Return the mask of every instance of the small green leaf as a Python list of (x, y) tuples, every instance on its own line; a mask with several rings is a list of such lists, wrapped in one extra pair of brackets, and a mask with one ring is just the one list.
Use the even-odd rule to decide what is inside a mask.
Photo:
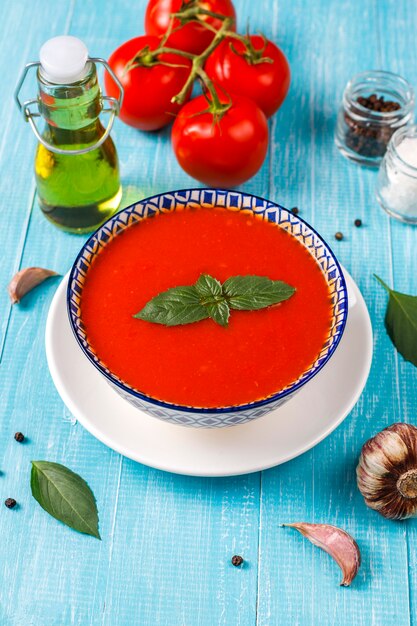
[(211, 276), (206, 274), (202, 274), (196, 283), (195, 286), (200, 296), (202, 304), (204, 300), (211, 301), (218, 298), (223, 299), (222, 286), (220, 282), (216, 279)]
[(173, 326), (187, 324), (205, 319), (209, 317), (208, 311), (200, 302), (200, 297), (198, 292), (194, 286), (186, 286), (172, 288), (158, 295), (148, 302), (140, 312), (133, 317), (143, 320), (168, 326)]
[(200, 296), (200, 302), (207, 310), (211, 319), (222, 326), (227, 326), (230, 314), (230, 308), (223, 294), (222, 285), (218, 280), (207, 274), (202, 274), (196, 283), (195, 286)]
[(223, 299), (222, 301), (207, 303), (206, 307), (209, 313), (211, 319), (220, 325), (225, 327), (229, 325), (228, 324), (230, 313), (230, 309), (228, 303)]
[(417, 367), (417, 296), (413, 296), (401, 293), (390, 289), (382, 279), (375, 275), (375, 277), (389, 294), (389, 299), (385, 317), (385, 327), (390, 338), (397, 350), (405, 359)]
[(90, 535), (100, 539), (98, 527), (98, 513), (94, 495), (86, 482), (77, 474), (60, 464), (44, 461), (32, 461), (31, 482), (32, 494), (44, 510), (57, 519), (76, 531)]
[(229, 305), (232, 309), (243, 310), (256, 310), (264, 308), (271, 305), (279, 303), (288, 299), (295, 293), (295, 288), (282, 281), (276, 280), (261, 276), (247, 275), (249, 276), (235, 276), (228, 279), (223, 285), (223, 291), (227, 298)]

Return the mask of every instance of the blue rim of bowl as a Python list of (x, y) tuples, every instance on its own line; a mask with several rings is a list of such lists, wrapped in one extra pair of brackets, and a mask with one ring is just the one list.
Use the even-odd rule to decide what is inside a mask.
[[(231, 189), (195, 187), (168, 191), (144, 198), (125, 207), (113, 215), (96, 229), (89, 237), (80, 250), (70, 270), (67, 289), (67, 311), (72, 331), (80, 347), (87, 358), (111, 384), (115, 385), (127, 393), (151, 404), (168, 409), (190, 413), (198, 413), (211, 414), (239, 412), (260, 407), (276, 402), (297, 391), (318, 374), (327, 363), (335, 351), (343, 335), (346, 325), (348, 314), (348, 295), (345, 277), (338, 261), (333, 251), (327, 243), (312, 226), (298, 215), (292, 215), (295, 219), (304, 224), (311, 230), (323, 244), (330, 254), (339, 274), (341, 287), (345, 301), (345, 309), (339, 332), (332, 343), (326, 356), (320, 364), (312, 371), (307, 370), (303, 379), (290, 385), (283, 390), (260, 400), (238, 405), (206, 408), (202, 407), (194, 407), (166, 402), (145, 394), (125, 384), (117, 378), (110, 375), (102, 365), (94, 360), (86, 350), (78, 334), (78, 330), (75, 326), (71, 314), (70, 305), (72, 289), (71, 285), (74, 273), (86, 247), (102, 228), (119, 214), (143, 202), (154, 200), (169, 194), (178, 194), (190, 192), (200, 192), (231, 193)], [(270, 203), (279, 209), (290, 213), (290, 210), (274, 202), (253, 194), (237, 190), (236, 193), (265, 202)]]

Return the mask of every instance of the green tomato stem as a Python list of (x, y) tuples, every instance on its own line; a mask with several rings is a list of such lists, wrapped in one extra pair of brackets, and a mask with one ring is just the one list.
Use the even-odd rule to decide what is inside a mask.
[(200, 55), (192, 55), (193, 59), (193, 65), (189, 77), (181, 90), (177, 95), (172, 98), (172, 102), (179, 104), (183, 104), (192, 85), (197, 77), (201, 79), (213, 98), (213, 104), (222, 107), (213, 83), (204, 71), (203, 69), (205, 62), (211, 54), (223, 40), (226, 37), (232, 23), (233, 22), (231, 18), (224, 18), (222, 25), (209, 45)]
[[(240, 35), (231, 30), (234, 21), (232, 17), (222, 15), (199, 7), (197, 1), (192, 0), (191, 5), (184, 5), (181, 11), (172, 14), (168, 28), (157, 49), (151, 50), (147, 47), (137, 53), (133, 59), (126, 65), (125, 72), (140, 66), (149, 68), (159, 64), (164, 64), (173, 67), (177, 66), (158, 60), (162, 54), (173, 54), (189, 59), (192, 63), (191, 71), (181, 91), (172, 98), (171, 102), (183, 105), (195, 80), (200, 79), (211, 98), (209, 110), (216, 119), (220, 117), (231, 107), (231, 102), (225, 104), (221, 102), (214, 84), (204, 70), (204, 65), (207, 59), (225, 38), (230, 38), (242, 41), (246, 48), (245, 56), (250, 63), (272, 62), (272, 60), (262, 56), (264, 49), (259, 51), (253, 49), (248, 35)], [(180, 21), (180, 26), (193, 21), (197, 22), (215, 34), (212, 41), (199, 56), (185, 51), (172, 48), (165, 45), (171, 34), (178, 29), (174, 27), (174, 20)], [(219, 30), (204, 20), (198, 18), (203, 15), (217, 19), (222, 22)]]
[(178, 12), (171, 14), (171, 18), (178, 19), (181, 23), (185, 23), (188, 21), (196, 21), (204, 23), (204, 20), (198, 19), (200, 15), (208, 16), (221, 21), (225, 21), (225, 19), (231, 19), (222, 14), (216, 13), (198, 6), (194, 6), (192, 7), (186, 8)]

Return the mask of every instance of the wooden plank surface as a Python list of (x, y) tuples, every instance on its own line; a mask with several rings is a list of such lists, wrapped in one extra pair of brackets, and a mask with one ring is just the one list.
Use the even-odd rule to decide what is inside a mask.
[[(331, 244), (364, 293), (371, 314), (375, 336), (375, 358), (366, 391), (350, 416), (327, 440), (295, 461), (265, 473), (262, 483), (261, 518), (259, 624), (267, 624), (281, 612), (288, 616), (282, 623), (331, 625), (372, 624), (409, 624), (406, 535), (366, 509), (356, 487), (355, 468), (361, 443), (378, 430), (399, 419), (395, 355), (381, 323), (385, 296), (375, 285), (372, 272), (391, 271), (391, 261), (389, 220), (379, 208), (374, 198), (375, 172), (363, 169), (340, 158), (333, 143), (333, 135), (340, 98), (347, 80), (357, 72), (380, 66), (377, 3), (364, 3), (360, 12), (356, 2), (329, 3), (325, 0), (306, 6), (304, 2), (278, 4), (278, 30), (294, 57), (292, 66), (301, 69), (294, 77), (292, 93), (293, 107), (288, 100), (282, 110), (283, 120), (277, 119), (275, 126), (276, 146), (271, 195), (277, 197), (285, 183), (281, 172), (288, 169), (291, 182), (285, 190), (284, 204), (296, 204)], [(328, 557), (278, 525), (283, 522), (300, 520), (332, 523), (342, 526), (356, 537), (362, 548), (363, 565), (356, 584), (349, 590), (335, 588), (340, 573)], [(302, 29), (295, 41), (292, 34), (298, 31), (301, 12), (310, 27)], [(302, 103), (301, 120), (293, 112), (297, 101)], [(356, 216), (365, 222), (361, 230), (352, 226)], [(333, 241), (336, 230), (344, 233), (343, 242)], [(395, 589), (395, 593), (387, 595), (387, 588)]]
[[(83, 38), (94, 56), (108, 56), (117, 45), (141, 32), (145, 2), (82, 0), (39, 1), (19, 0), (2, 5), (1, 67), (3, 82), (0, 110), (4, 128), (0, 145), (1, 186), (0, 341), (2, 357), (0, 367), (0, 498), (15, 497), (21, 506), (13, 511), (0, 508), (0, 626), (213, 626), (218, 625), (405, 626), (417, 624), (416, 522), (390, 523), (366, 508), (356, 487), (354, 470), (362, 442), (381, 428), (399, 419), (416, 423), (417, 371), (398, 357), (385, 334), (382, 321), (386, 298), (372, 277), (374, 271), (403, 291), (417, 293), (416, 254), (417, 230), (389, 220), (374, 199), (375, 173), (347, 162), (339, 156), (333, 144), (334, 125), (344, 84), (354, 73), (374, 67), (399, 72), (417, 86), (417, 4), (408, 0), (317, 0), (235, 0), (241, 29), (248, 22), (278, 42), (290, 59), (293, 81), (289, 97), (271, 125), (270, 153), (263, 169), (243, 189), (301, 209), (301, 214), (331, 242), (336, 229), (346, 236), (332, 247), (360, 285), (370, 310), (375, 334), (375, 358), (366, 391), (346, 422), (315, 449), (289, 463), (261, 474), (225, 479), (196, 479), (166, 474), (126, 460), (102, 445), (73, 420), (57, 394), (47, 370), (43, 344), (44, 324), (56, 281), (44, 285), (11, 312), (4, 289), (13, 271), (21, 265), (44, 265), (66, 273), (84, 238), (60, 233), (44, 220), (35, 202), (32, 174), (34, 139), (13, 106), (12, 94), (22, 63), (36, 58), (40, 44), (50, 36), (67, 32)], [(101, 543), (70, 531), (45, 514), (31, 498), (29, 486), (30, 460), (38, 457), (63, 462), (85, 477), (95, 492), (100, 510)], [(117, 123), (114, 135), (121, 161), (125, 205), (152, 193), (196, 184), (177, 166), (169, 144), (169, 130), (147, 135)], [(363, 553), (363, 568), (351, 589), (338, 588), (339, 570), (329, 558), (280, 523), (299, 520), (340, 524), (357, 538)], [(230, 556), (241, 552), (248, 563), (241, 571), (230, 566)], [(26, 445), (17, 445), (12, 436), (19, 429), (30, 437)], [(365, 227), (355, 230), (352, 220), (361, 216)]]

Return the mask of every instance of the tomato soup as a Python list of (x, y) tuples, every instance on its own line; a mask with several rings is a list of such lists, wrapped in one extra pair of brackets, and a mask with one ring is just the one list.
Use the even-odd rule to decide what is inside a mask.
[[(176, 211), (146, 219), (127, 229), (108, 244), (97, 256), (87, 274), (81, 300), (81, 315), (89, 341), (99, 357), (112, 372), (132, 387), (154, 398), (176, 404), (205, 408), (237, 405), (263, 399), (291, 384), (315, 361), (329, 334), (331, 323), (331, 304), (328, 286), (320, 267), (304, 246), (280, 227), (249, 214), (218, 208), (196, 208)], [(285, 302), (257, 311), (231, 311), (228, 327), (222, 327), (210, 319), (182, 326), (169, 327), (133, 318), (151, 298), (173, 287), (194, 284), (202, 273), (210, 274), (222, 282), (232, 276), (253, 274), (284, 281), (296, 288), (295, 294)]]

